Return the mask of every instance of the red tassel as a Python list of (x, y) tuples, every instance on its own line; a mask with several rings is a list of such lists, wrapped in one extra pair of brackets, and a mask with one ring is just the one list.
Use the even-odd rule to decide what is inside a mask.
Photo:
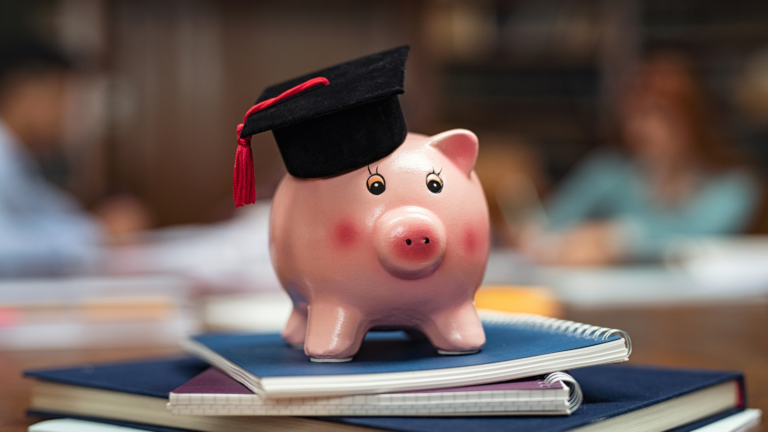
[(243, 123), (237, 126), (238, 145), (234, 167), (233, 184), (233, 195), (236, 208), (255, 203), (256, 197), (255, 176), (252, 150), (250, 145), (251, 137), (240, 138), (240, 133), (243, 127)]
[(240, 135), (247, 117), (254, 113), (267, 108), (279, 101), (319, 84), (328, 85), (329, 81), (323, 77), (318, 77), (309, 80), (288, 90), (276, 97), (263, 101), (249, 109), (244, 116), (243, 122), (237, 126), (237, 137), (238, 145), (234, 167), (233, 182), (233, 197), (235, 202), (236, 208), (255, 203), (256, 199), (256, 192), (253, 156), (251, 146), (251, 137), (240, 138)]

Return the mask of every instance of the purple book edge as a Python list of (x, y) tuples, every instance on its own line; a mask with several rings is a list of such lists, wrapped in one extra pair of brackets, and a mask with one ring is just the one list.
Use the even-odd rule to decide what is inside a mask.
[[(211, 394), (240, 395), (253, 393), (241, 384), (216, 368), (211, 367), (193, 378), (173, 391), (176, 394)], [(557, 382), (551, 387), (540, 376), (521, 380), (517, 380), (491, 384), (443, 389), (408, 392), (398, 392), (398, 394), (407, 393), (440, 393), (482, 391), (535, 390), (556, 388), (560, 389), (564, 388), (562, 383)]]

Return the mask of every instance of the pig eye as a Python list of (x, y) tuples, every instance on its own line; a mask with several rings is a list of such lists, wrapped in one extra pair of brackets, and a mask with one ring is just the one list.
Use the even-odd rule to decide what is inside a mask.
[(437, 194), (441, 192), (444, 186), (443, 181), (439, 176), (439, 173), (435, 173), (434, 171), (428, 175), (426, 181), (427, 187), (432, 193)]
[(379, 195), (383, 193), (386, 188), (385, 183), (385, 179), (379, 173), (373, 173), (367, 180), (367, 187), (370, 193), (375, 195)]

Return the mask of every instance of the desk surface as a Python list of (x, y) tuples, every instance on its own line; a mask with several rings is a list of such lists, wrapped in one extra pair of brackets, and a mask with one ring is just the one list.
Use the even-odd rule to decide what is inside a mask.
[[(568, 309), (565, 318), (595, 325), (623, 329), (632, 336), (634, 347), (631, 363), (641, 364), (733, 370), (746, 372), (749, 407), (762, 409), (768, 415), (768, 337), (765, 333), (768, 328), (768, 305), (733, 305), (721, 306), (630, 308), (594, 310)], [(25, 416), (24, 412), (29, 403), (30, 384), (20, 376), (23, 369), (166, 355), (179, 352), (173, 348), (12, 352), (0, 352), (0, 432), (21, 432), (37, 420)], [(764, 424), (760, 430), (768, 430)]]

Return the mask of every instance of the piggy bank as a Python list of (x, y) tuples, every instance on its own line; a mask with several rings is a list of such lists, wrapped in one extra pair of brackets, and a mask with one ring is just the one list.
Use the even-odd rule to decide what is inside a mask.
[(293, 309), (282, 335), (289, 344), (302, 347), (312, 361), (349, 361), (359, 349), (367, 331), (378, 328), (415, 330), (424, 334), (441, 355), (476, 353), (485, 344), (485, 335), (473, 303), (474, 295), (481, 282), (489, 253), (489, 214), (481, 185), (473, 169), (478, 153), (478, 138), (468, 130), (452, 130), (433, 136), (409, 133), (404, 141), (393, 153), (365, 167), (331, 177), (302, 179), (286, 174), (274, 196), (271, 217), (270, 245), (272, 261), (282, 285), (293, 301)]

